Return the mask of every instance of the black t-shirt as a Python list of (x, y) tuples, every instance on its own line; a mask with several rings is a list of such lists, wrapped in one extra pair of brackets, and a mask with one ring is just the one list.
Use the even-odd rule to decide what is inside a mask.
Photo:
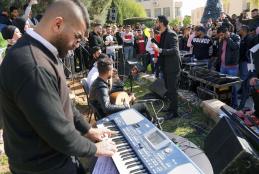
[(207, 36), (202, 37), (204, 38), (194, 37), (192, 41), (193, 49), (193, 54), (197, 60), (200, 60), (209, 59), (210, 55), (209, 54), (210, 48), (212, 44), (212, 40)]

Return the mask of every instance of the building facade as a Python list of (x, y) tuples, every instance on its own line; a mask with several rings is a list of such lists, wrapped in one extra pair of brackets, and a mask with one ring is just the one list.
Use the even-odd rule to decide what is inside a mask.
[(229, 0), (225, 2), (223, 2), (223, 6), (224, 12), (230, 15), (237, 14), (235, 15), (240, 15), (241, 12), (245, 10), (249, 10), (250, 11), (254, 9), (255, 8), (259, 8), (259, 0), (255, 0), (252, 2), (249, 0)]
[(148, 17), (152, 17), (155, 18), (160, 15), (164, 15), (168, 17), (169, 20), (176, 18), (182, 20), (182, 16), (181, 12), (182, 2), (181, 0), (137, 0), (138, 2), (142, 4), (146, 11)]
[[(254, 0), (254, 4), (253, 2), (252, 4), (250, 0), (229, 0), (227, 1), (222, 1), (223, 3), (223, 11), (229, 15), (231, 16), (231, 15), (235, 14), (239, 16), (242, 11), (247, 10), (251, 11), (252, 10), (255, 8), (259, 8), (259, 0)], [(191, 17), (193, 26), (194, 25), (200, 25), (200, 21), (202, 17), (204, 11), (204, 7), (198, 7), (200, 8), (193, 9), (192, 12)], [(250, 18), (250, 13), (248, 13), (248, 14)]]
[(192, 10), (191, 15), (191, 21), (193, 22), (190, 22), (194, 25), (200, 25), (200, 22), (204, 11), (204, 7), (199, 7), (197, 8)]

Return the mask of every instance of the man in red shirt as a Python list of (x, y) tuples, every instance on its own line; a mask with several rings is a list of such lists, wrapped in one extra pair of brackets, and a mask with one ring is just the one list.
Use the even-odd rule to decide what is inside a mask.
[(146, 53), (146, 47), (147, 39), (144, 35), (142, 30), (141, 29), (137, 29), (136, 32), (135, 38), (135, 42), (134, 47), (135, 45), (136, 54), (137, 58), (141, 60), (142, 63), (146, 70), (148, 63), (149, 65), (150, 61), (147, 56)]

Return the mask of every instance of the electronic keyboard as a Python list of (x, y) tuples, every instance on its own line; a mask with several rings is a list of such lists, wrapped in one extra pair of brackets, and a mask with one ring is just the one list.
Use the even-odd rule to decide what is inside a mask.
[(129, 109), (119, 112), (115, 113), (107, 117), (97, 121), (97, 128), (106, 128), (116, 132), (116, 134), (110, 137), (115, 143), (118, 151), (112, 156), (113, 161), (115, 164), (119, 173), (124, 174), (195, 174), (204, 174), (199, 167), (193, 163), (189, 157), (183, 152), (160, 130), (147, 119), (134, 109)]

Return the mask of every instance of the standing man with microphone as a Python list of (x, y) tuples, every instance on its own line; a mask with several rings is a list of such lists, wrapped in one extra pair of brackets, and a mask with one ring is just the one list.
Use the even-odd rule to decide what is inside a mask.
[(58, 0), (51, 4), (47, 9), (40, 23), (36, 26), (35, 30), (28, 30), (8, 52), (1, 65), (0, 74), (0, 115), (3, 117), (5, 150), (8, 157), (8, 161), (11, 173), (16, 174), (85, 174), (76, 157), (87, 157), (91, 161), (89, 157), (100, 156), (112, 156), (116, 151), (116, 147), (114, 143), (110, 141), (102, 141), (104, 137), (112, 135), (112, 131), (93, 128), (87, 123), (73, 105), (69, 97), (69, 90), (67, 87), (63, 69), (58, 59), (66, 56), (69, 50), (73, 50), (78, 47), (89, 27), (89, 19), (87, 10), (79, 0)]
[[(161, 35), (161, 38), (160, 43), (157, 43), (158, 47), (157, 48), (154, 44), (154, 50), (159, 52), (160, 65), (162, 73), (163, 73), (163, 77), (167, 91), (167, 97), (169, 98), (170, 102), (169, 108), (167, 110), (170, 114), (165, 117), (166, 120), (169, 120), (173, 118), (178, 117), (178, 110), (177, 112), (178, 106), (177, 108), (178, 102), (177, 95), (178, 81), (180, 70), (180, 58), (178, 41), (178, 37), (176, 33), (170, 29), (169, 30), (168, 24), (169, 22), (166, 16), (158, 16), (157, 20), (156, 21), (156, 28), (160, 31)], [(155, 39), (152, 39), (152, 42), (156, 43)]]

